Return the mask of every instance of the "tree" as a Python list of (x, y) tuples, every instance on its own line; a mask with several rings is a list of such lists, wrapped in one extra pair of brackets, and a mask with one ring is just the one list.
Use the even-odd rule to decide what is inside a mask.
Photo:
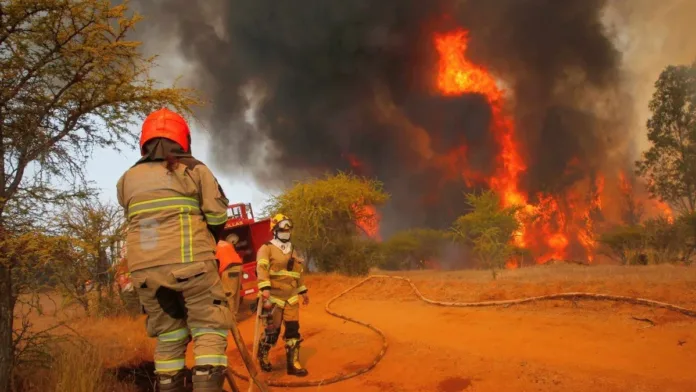
[(415, 267), (423, 267), (422, 263), (427, 260), (439, 258), (444, 248), (451, 240), (451, 233), (430, 229), (411, 229), (399, 232), (394, 235), (382, 245), (382, 250), (384, 258), (382, 268), (390, 270), (411, 269)]
[(656, 89), (649, 106), (653, 116), (647, 121), (648, 136), (651, 146), (636, 164), (638, 173), (646, 178), (651, 195), (669, 203), (682, 213), (696, 213), (696, 62), (690, 66), (667, 66), (660, 75), (655, 85)]
[[(163, 106), (169, 106), (184, 113), (190, 113), (189, 107), (199, 102), (193, 91), (176, 88), (159, 88), (149, 74), (154, 65), (154, 58), (145, 58), (138, 50), (139, 43), (125, 39), (140, 19), (139, 15), (128, 15), (127, 3), (115, 6), (108, 0), (1, 0), (0, 5), (0, 181), (0, 326), (0, 391), (8, 390), (13, 365), (12, 348), (12, 316), (18, 293), (13, 284), (13, 270), (23, 256), (12, 249), (14, 238), (27, 232), (22, 229), (38, 222), (43, 208), (50, 203), (84, 195), (84, 167), (93, 147), (116, 147), (120, 143), (135, 140), (131, 129), (137, 118)], [(69, 186), (56, 186), (61, 182)]]
[[(67, 300), (75, 301), (82, 305), (86, 312), (90, 311), (90, 300), (95, 299), (96, 310), (100, 313), (107, 310), (103, 296), (106, 292), (110, 304), (114, 303), (113, 289), (114, 277), (115, 272), (113, 267), (118, 260), (120, 244), (123, 240), (122, 231), (124, 223), (122, 211), (118, 206), (106, 204), (94, 199), (85, 199), (70, 203), (60, 216), (59, 227), (68, 249), (72, 254), (64, 257), (52, 258), (51, 263), (56, 263), (51, 279)], [(86, 287), (85, 281), (94, 282), (90, 287)]]
[(458, 218), (453, 225), (453, 231), (456, 237), (472, 248), (477, 257), (483, 266), (490, 269), (495, 280), (497, 276), (497, 270), (503, 268), (506, 262), (522, 251), (513, 243), (515, 233), (520, 229), (520, 223), (517, 217), (520, 206), (503, 207), (497, 194), (489, 190), (478, 195), (474, 194), (467, 195), (467, 201), (473, 210), (469, 213)]
[[(367, 241), (364, 229), (368, 221), (373, 226), (378, 218), (374, 208), (385, 203), (389, 197), (383, 190), (381, 182), (343, 173), (339, 173), (298, 183), (280, 195), (271, 199), (266, 211), (269, 214), (282, 213), (290, 217), (294, 223), (293, 238), (292, 242), (307, 255), (308, 260), (315, 263), (318, 269), (324, 271), (338, 271), (350, 274), (363, 274), (368, 272), (370, 266), (374, 265), (376, 254), (357, 252), (355, 248), (364, 246)], [(349, 252), (354, 257), (347, 257)]]
[(609, 257), (618, 261), (623, 265), (636, 264), (643, 264), (648, 263), (644, 252), (646, 247), (646, 241), (644, 229), (638, 225), (629, 225), (627, 226), (619, 226), (601, 235), (599, 241), (602, 245), (601, 252)]
[(687, 241), (685, 228), (680, 221), (672, 223), (665, 217), (660, 217), (645, 221), (643, 225), (645, 243), (651, 255), (652, 263), (657, 264), (668, 262), (676, 262), (684, 249)]
[(683, 233), (683, 239), (684, 237), (682, 259), (686, 265), (690, 265), (692, 262), (692, 257), (696, 252), (696, 213), (689, 214), (685, 214), (681, 216), (676, 220), (675, 224), (679, 224)]

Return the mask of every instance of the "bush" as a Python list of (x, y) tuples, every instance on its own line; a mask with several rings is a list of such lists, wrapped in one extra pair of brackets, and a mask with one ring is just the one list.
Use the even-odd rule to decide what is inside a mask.
[(389, 196), (383, 191), (381, 182), (342, 173), (298, 183), (290, 189), (271, 200), (266, 212), (270, 215), (282, 213), (290, 217), (294, 224), (292, 243), (306, 255), (309, 266), (324, 272), (336, 271), (351, 274), (365, 274), (378, 260), (377, 243), (369, 237), (365, 225), (374, 228), (378, 225), (379, 216), (374, 208), (388, 201)]
[(482, 266), (491, 270), (494, 280), (497, 275), (497, 270), (503, 268), (507, 262), (523, 253), (513, 244), (514, 236), (520, 226), (517, 216), (520, 206), (503, 207), (498, 195), (489, 190), (479, 195), (471, 194), (467, 195), (467, 201), (473, 210), (469, 213), (458, 218), (455, 222), (452, 229), (456, 238), (473, 250)]
[(602, 246), (602, 253), (624, 265), (637, 264), (644, 264), (640, 261), (645, 257), (644, 253), (646, 242), (646, 237), (643, 228), (639, 225), (629, 225), (627, 226), (617, 226), (610, 231), (601, 235), (599, 241)]
[(419, 268), (423, 268), (426, 261), (440, 258), (446, 245), (452, 241), (452, 233), (430, 229), (412, 229), (397, 233), (387, 241), (381, 245), (382, 259), (381, 268), (387, 270), (398, 270)]

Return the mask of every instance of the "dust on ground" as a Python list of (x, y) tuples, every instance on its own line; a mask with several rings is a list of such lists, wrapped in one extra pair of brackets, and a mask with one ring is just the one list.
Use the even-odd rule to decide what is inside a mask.
[[(406, 282), (374, 279), (334, 303), (333, 310), (374, 325), (386, 334), (389, 344), (386, 356), (371, 372), (337, 384), (295, 390), (350, 391), (430, 391), (439, 392), (476, 391), (600, 391), (681, 392), (696, 391), (696, 321), (674, 312), (620, 303), (591, 301), (553, 301), (502, 308), (454, 308), (429, 305), (417, 299)], [(461, 302), (518, 298), (563, 292), (578, 291), (633, 296), (667, 302), (694, 309), (696, 305), (696, 268), (666, 265), (637, 267), (556, 265), (504, 271), (495, 282), (488, 271), (428, 271), (393, 273), (411, 278), (425, 297), (436, 300)], [(319, 380), (354, 371), (369, 364), (381, 348), (380, 338), (368, 329), (333, 317), (324, 312), (324, 305), (329, 299), (361, 280), (335, 275), (315, 275), (307, 278), (312, 303), (301, 310), (302, 360), (311, 374), (303, 380)], [(84, 337), (106, 353), (106, 367), (123, 375), (133, 368), (131, 381), (139, 379), (140, 391), (149, 382), (146, 369), (151, 365), (154, 339), (146, 338), (142, 319), (119, 318), (111, 320), (82, 320), (71, 325)], [(285, 361), (283, 347), (280, 341), (270, 355), (276, 371), (269, 378), (287, 381), (300, 380), (284, 375)], [(247, 314), (240, 315), (240, 329), (251, 350), (254, 321)], [(230, 363), (237, 371), (244, 368), (230, 340)], [(240, 387), (246, 391), (247, 384), (239, 380)]]

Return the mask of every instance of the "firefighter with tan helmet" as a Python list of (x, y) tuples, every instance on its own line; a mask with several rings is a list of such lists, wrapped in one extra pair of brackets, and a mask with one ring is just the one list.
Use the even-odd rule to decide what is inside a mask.
[(184, 391), (186, 375), (185, 354), (188, 342), (192, 339), (195, 365), (192, 369), (193, 392), (221, 392), (227, 363), (226, 351), (228, 330), (235, 321), (229, 308), (220, 280), (215, 255), (216, 244), (227, 219), (228, 201), (216, 179), (209, 169), (191, 155), (189, 126), (181, 116), (164, 108), (150, 114), (144, 121), (140, 139), (141, 159), (123, 174), (117, 183), (118, 202), (124, 209), (128, 224), (126, 241), (128, 249), (128, 268), (140, 301), (147, 315), (146, 326), (148, 335), (158, 338), (154, 357), (159, 391), (174, 392)]
[(308, 288), (303, 284), (304, 260), (297, 255), (291, 241), (292, 222), (286, 215), (278, 214), (272, 218), (270, 223), (273, 234), (273, 239), (260, 247), (257, 253), (257, 269), (258, 285), (263, 306), (264, 332), (259, 343), (258, 356), (259, 363), (262, 370), (268, 372), (272, 371), (272, 365), (269, 360), (269, 353), (272, 347), (276, 344), (280, 334), (281, 322), (285, 325), (284, 337), (287, 362), (287, 374), (303, 377), (309, 373), (302, 367), (299, 356), (300, 350), (301, 336), (299, 332), (299, 302), (301, 297), (304, 305), (309, 304)]

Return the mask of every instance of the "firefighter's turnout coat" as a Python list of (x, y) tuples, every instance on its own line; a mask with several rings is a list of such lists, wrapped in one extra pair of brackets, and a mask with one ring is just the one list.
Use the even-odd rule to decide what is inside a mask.
[[(142, 161), (126, 171), (117, 184), (118, 201), (125, 211), (128, 223), (126, 241), (128, 245), (128, 268), (140, 301), (147, 315), (146, 324), (148, 335), (158, 339), (155, 354), (155, 368), (158, 373), (177, 372), (185, 367), (185, 355), (187, 344), (193, 337), (195, 366), (226, 366), (227, 331), (235, 322), (220, 281), (215, 257), (216, 237), (226, 222), (228, 201), (210, 170), (202, 163), (189, 156), (180, 158), (170, 172), (163, 160)], [(162, 141), (163, 146), (170, 142)]]
[(119, 204), (124, 208), (129, 224), (127, 236), (128, 250), (128, 267), (131, 272), (146, 268), (170, 264), (215, 260), (216, 241), (207, 226), (217, 226), (226, 224), (228, 202), (211, 171), (202, 163), (192, 158), (182, 159), (173, 172), (168, 172), (163, 162), (147, 162), (138, 164), (130, 169), (122, 176), (117, 185)]
[[(257, 277), (259, 290), (270, 289), (270, 301), (279, 307), (284, 309), (283, 321), (297, 321), (299, 316), (299, 295), (306, 293), (308, 289), (304, 284), (303, 274), (304, 270), (304, 260), (297, 255), (291, 243), (284, 243), (275, 239), (259, 247), (257, 254)], [(290, 263), (291, 258), (294, 262)]]

